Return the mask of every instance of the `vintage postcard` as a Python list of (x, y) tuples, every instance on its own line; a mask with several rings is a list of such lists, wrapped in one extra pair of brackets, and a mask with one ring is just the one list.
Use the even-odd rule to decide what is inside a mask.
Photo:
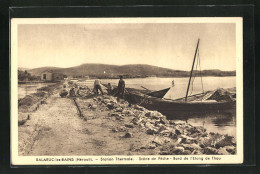
[(184, 18), (165, 17), (161, 18), (11, 18), (11, 165), (113, 165), (128, 164), (239, 164), (243, 163), (243, 25), (243, 18), (233, 17), (222, 17)]

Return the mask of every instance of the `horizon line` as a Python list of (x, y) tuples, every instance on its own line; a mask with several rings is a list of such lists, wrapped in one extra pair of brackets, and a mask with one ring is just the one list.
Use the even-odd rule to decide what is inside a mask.
[[(94, 64), (98, 65), (96, 64), (104, 65), (119, 66), (134, 65), (145, 65), (157, 67), (162, 68), (168, 69), (176, 71), (191, 71), (189, 70), (185, 70), (175, 69), (164, 67), (157, 66), (148, 64), (139, 64), (141, 63), (133, 64), (128, 64), (118, 65), (112, 64), (96, 63), (83, 63), (81, 64), (69, 67), (65, 67), (51, 66), (44, 66), (31, 68), (23, 67), (19, 67), (18, 65), (18, 69), (20, 68), (32, 70), (32, 69), (43, 68), (59, 68), (64, 69), (69, 68), (73, 68), (84, 65), (89, 64)], [(217, 68), (213, 69), (215, 68), (211, 69), (201, 69), (201, 71), (206, 70), (213, 70), (228, 71), (236, 71), (236, 69), (234, 70), (222, 70)], [(195, 69), (194, 71), (196, 71)], [(198, 69), (197, 71), (199, 71)]]

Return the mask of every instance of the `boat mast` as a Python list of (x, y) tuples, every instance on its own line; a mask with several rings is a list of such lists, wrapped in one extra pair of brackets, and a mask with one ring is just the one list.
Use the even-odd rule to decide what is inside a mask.
[(200, 39), (198, 39), (197, 45), (195, 53), (193, 62), (192, 67), (190, 74), (190, 76), (188, 85), (185, 99), (185, 102), (187, 102), (187, 100), (189, 89), (192, 76), (194, 65), (196, 58), (198, 48)]

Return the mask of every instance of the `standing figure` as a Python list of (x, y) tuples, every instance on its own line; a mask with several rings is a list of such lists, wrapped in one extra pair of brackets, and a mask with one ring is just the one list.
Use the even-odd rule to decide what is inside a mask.
[(120, 79), (118, 85), (118, 93), (117, 100), (119, 101), (120, 98), (124, 99), (122, 98), (124, 98), (125, 88), (125, 81), (123, 80), (123, 76), (120, 76)]
[(103, 91), (101, 87), (101, 81), (98, 79), (97, 78), (94, 82), (94, 88), (96, 95), (98, 95), (98, 91), (99, 89), (102, 94), (103, 95), (104, 95)]
[(74, 87), (72, 87), (69, 92), (70, 97), (75, 97), (76, 96), (75, 93)]

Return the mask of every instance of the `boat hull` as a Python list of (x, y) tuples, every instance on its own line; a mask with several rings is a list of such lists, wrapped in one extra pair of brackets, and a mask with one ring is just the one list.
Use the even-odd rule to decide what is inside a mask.
[(188, 103), (182, 102), (178, 102), (171, 100), (167, 100), (160, 98), (153, 97), (145, 94), (137, 93), (128, 93), (127, 95), (126, 93), (126, 98), (129, 102), (133, 104), (137, 104), (146, 108), (150, 110), (156, 110), (168, 116), (181, 115), (189, 115), (197, 113), (203, 114), (204, 113), (227, 113), (231, 112), (234, 113), (235, 109), (236, 101), (228, 102), (192, 102)]

